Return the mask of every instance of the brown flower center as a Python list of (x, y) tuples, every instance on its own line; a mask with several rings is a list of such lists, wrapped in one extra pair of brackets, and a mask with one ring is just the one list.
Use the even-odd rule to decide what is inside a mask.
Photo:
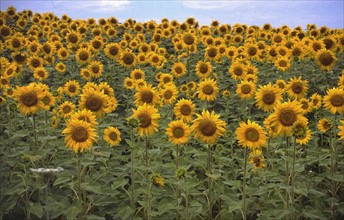
[(274, 103), (276, 98), (276, 97), (275, 93), (272, 92), (268, 92), (264, 94), (262, 99), (265, 104), (270, 105)]
[(118, 136), (116, 132), (112, 131), (113, 132), (110, 132), (108, 136), (110, 140), (111, 139), (112, 141), (116, 141), (118, 138)]
[(67, 114), (71, 112), (72, 110), (72, 108), (68, 105), (67, 105), (62, 108), (64, 109), (62, 109), (64, 114)]
[(19, 39), (13, 39), (12, 44), (13, 47), (15, 48), (19, 48), (21, 45), (21, 43)]
[(254, 47), (249, 47), (248, 52), (249, 55), (252, 56), (256, 55), (257, 53), (257, 49)]
[(37, 95), (33, 92), (31, 92), (29, 93), (23, 94), (21, 97), (21, 101), (25, 106), (30, 107), (34, 106), (38, 103), (38, 99)]
[(185, 116), (191, 115), (190, 114), (192, 110), (189, 105), (185, 104), (181, 106), (180, 109), (180, 113)]
[(74, 44), (75, 43), (79, 40), (78, 39), (77, 35), (73, 34), (71, 34), (68, 36), (68, 40), (72, 43)]
[(74, 93), (76, 90), (77, 89), (75, 85), (71, 84), (73, 85), (69, 85), (68, 90), (69, 92)]
[(255, 142), (259, 140), (259, 132), (254, 128), (249, 128), (245, 130), (245, 139), (251, 142)]
[(297, 83), (293, 83), (291, 88), (294, 93), (297, 94), (298, 94), (302, 93), (303, 89), (303, 84), (299, 82), (295, 82)]
[(103, 100), (100, 98), (96, 96), (92, 96), (88, 97), (88, 98), (86, 102), (86, 108), (92, 111), (92, 112), (96, 112), (100, 110), (102, 108), (103, 104)]
[(80, 51), (79, 58), (80, 60), (85, 61), (89, 59), (89, 55), (88, 52), (84, 51), (82, 51), (81, 53)]
[(35, 68), (39, 67), (41, 64), (41, 63), (38, 59), (35, 59), (31, 60), (30, 64)]
[(149, 91), (142, 91), (141, 94), (141, 100), (146, 103), (151, 103), (153, 100), (154, 95), (153, 92)]
[(76, 142), (84, 142), (88, 139), (89, 135), (87, 129), (84, 127), (81, 126), (74, 128), (72, 134), (72, 139)]
[(287, 62), (284, 60), (280, 60), (278, 64), (279, 64), (280, 67), (287, 67)]
[(94, 41), (93, 40), (92, 45), (94, 49), (99, 49), (102, 45), (100, 41)]
[(202, 74), (206, 74), (208, 71), (208, 66), (205, 64), (201, 64), (199, 68), (199, 72)]
[(234, 70), (234, 74), (238, 76), (241, 76), (243, 73), (243, 69), (240, 67), (235, 67)]
[(173, 97), (173, 92), (170, 90), (168, 90), (164, 92), (164, 98), (168, 100)]
[(217, 55), (217, 49), (215, 48), (210, 48), (207, 52), (208, 56), (211, 58), (215, 58)]
[(199, 129), (204, 136), (209, 136), (207, 137), (213, 136), (216, 132), (217, 128), (215, 122), (209, 119), (204, 119), (200, 122), (199, 127)]
[(92, 68), (91, 69), (94, 74), (95, 74), (99, 73), (100, 69), (99, 66), (92, 66)]
[(138, 118), (140, 122), (140, 127), (145, 128), (149, 127), (151, 125), (152, 121), (152, 120), (151, 116), (147, 113), (140, 113), (142, 114), (138, 115)]
[(279, 116), (279, 122), (284, 126), (292, 126), (295, 121), (296, 121), (297, 117), (296, 113), (292, 110), (286, 109), (288, 110), (282, 110), (282, 111)]
[(83, 116), (80, 116), (79, 115), (78, 120), (83, 121), (90, 123), (91, 122), (88, 116), (81, 115)]
[(210, 95), (214, 93), (214, 89), (212, 85), (206, 85), (202, 88), (202, 92), (207, 95)]
[(241, 92), (244, 94), (249, 94), (250, 93), (252, 89), (250, 85), (246, 84), (245, 84), (241, 86)]
[(332, 106), (337, 107), (342, 107), (344, 104), (344, 96), (338, 95), (334, 95), (330, 98), (330, 102)]
[(129, 54), (125, 54), (123, 57), (123, 62), (127, 65), (131, 65), (134, 61), (134, 56), (132, 54), (128, 53)]
[(109, 52), (112, 56), (116, 56), (118, 53), (119, 52), (117, 47), (115, 46), (113, 46), (109, 48)]
[(176, 66), (174, 69), (177, 74), (182, 74), (183, 70), (183, 68), (179, 66)]
[(260, 158), (259, 157), (255, 157), (254, 156), (253, 161), (256, 167), (259, 167), (261, 162)]
[(322, 53), (319, 57), (319, 62), (324, 66), (328, 66), (332, 64), (334, 60), (332, 56), (328, 53)]
[(180, 138), (184, 136), (184, 129), (181, 127), (177, 127), (173, 129), (173, 136), (176, 138)]
[(185, 34), (187, 35), (184, 35), (183, 40), (186, 45), (192, 45), (193, 44), (195, 40), (193, 36), (194, 35), (189, 34)]

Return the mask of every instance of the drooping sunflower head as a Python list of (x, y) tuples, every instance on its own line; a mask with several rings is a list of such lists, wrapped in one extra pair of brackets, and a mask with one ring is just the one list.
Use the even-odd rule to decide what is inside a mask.
[(178, 121), (171, 121), (169, 124), (167, 130), (166, 128), (166, 133), (170, 142), (174, 144), (182, 144), (186, 143), (189, 139), (189, 136), (191, 132), (189, 126), (182, 121), (180, 120), (176, 120)]
[(118, 146), (120, 144), (121, 138), (120, 136), (121, 134), (118, 128), (111, 126), (110, 126), (106, 128), (103, 133), (103, 139), (112, 146)]
[(74, 149), (75, 153), (76, 153), (91, 149), (93, 144), (96, 140), (97, 136), (97, 134), (94, 127), (93, 127), (88, 123), (87, 122), (73, 119), (74, 120), (68, 120), (66, 124), (66, 128), (62, 132), (65, 136), (65, 142), (68, 148)]
[(337, 114), (336, 113), (340, 114), (344, 113), (344, 90), (341, 88), (334, 88), (327, 90), (326, 94), (324, 97), (323, 101), (324, 107), (328, 110), (333, 114)]
[(206, 143), (209, 144), (214, 144), (217, 140), (219, 137), (224, 135), (225, 131), (226, 122), (225, 122), (218, 118), (221, 116), (217, 114), (216, 115), (214, 111), (210, 112), (206, 110), (203, 110), (201, 114), (197, 114), (197, 118), (193, 120), (193, 123), (191, 127), (191, 130), (195, 137), (201, 141)]
[(266, 133), (260, 125), (255, 122), (251, 122), (249, 119), (246, 124), (246, 122), (241, 122), (240, 121), (239, 126), (236, 130), (236, 134), (238, 142), (242, 147), (248, 147), (253, 150), (256, 149), (260, 149), (261, 147), (265, 147), (267, 143), (266, 140), (267, 138)]

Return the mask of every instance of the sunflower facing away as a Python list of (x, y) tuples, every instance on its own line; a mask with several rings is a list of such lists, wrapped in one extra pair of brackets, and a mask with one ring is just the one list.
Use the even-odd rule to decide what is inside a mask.
[(76, 120), (70, 120), (66, 123), (66, 127), (62, 132), (65, 136), (65, 142), (68, 148), (69, 148), (73, 149), (76, 153), (91, 149), (93, 144), (96, 140), (97, 136), (97, 134), (94, 127), (90, 124), (84, 121)]
[(152, 106), (145, 103), (144, 104), (139, 106), (136, 110), (134, 108), (133, 110), (133, 114), (130, 118), (135, 118), (139, 121), (139, 125), (137, 129), (138, 134), (141, 136), (147, 136), (152, 134), (157, 131), (158, 131), (158, 121), (160, 118), (160, 114), (159, 114), (157, 109)]
[(215, 113), (214, 111), (210, 112), (206, 110), (203, 110), (201, 114), (196, 114), (197, 118), (193, 120), (193, 123), (191, 127), (191, 130), (194, 136), (201, 141), (206, 143), (209, 144), (213, 144), (217, 141), (218, 137), (223, 136), (226, 130), (225, 131), (226, 122), (225, 122), (220, 119), (219, 120), (220, 115)]
[(217, 84), (216, 80), (212, 79), (205, 79), (199, 83), (198, 88), (198, 98), (201, 100), (214, 101), (219, 90)]
[(166, 133), (170, 142), (174, 144), (182, 144), (186, 143), (189, 139), (189, 136), (191, 132), (189, 126), (182, 121), (180, 120), (176, 120), (178, 121), (171, 121), (166, 129)]
[(344, 89), (340, 88), (333, 88), (328, 90), (327, 90), (326, 94), (323, 99), (323, 103), (325, 108), (331, 112), (333, 114), (337, 114), (335, 113), (342, 114), (344, 113)]
[(260, 125), (256, 123), (249, 120), (247, 122), (241, 122), (240, 121), (239, 126), (236, 130), (236, 134), (238, 142), (242, 147), (248, 147), (253, 150), (258, 149), (262, 148), (260, 147), (265, 147), (267, 143), (266, 140), (267, 138), (266, 133)]
[(118, 146), (121, 140), (120, 134), (121, 134), (118, 128), (112, 126), (108, 126), (104, 131), (103, 139), (112, 146)]
[(174, 112), (177, 118), (182, 120), (186, 122), (190, 122), (192, 121), (195, 109), (195, 106), (191, 100), (185, 99), (180, 99), (176, 104), (174, 108)]

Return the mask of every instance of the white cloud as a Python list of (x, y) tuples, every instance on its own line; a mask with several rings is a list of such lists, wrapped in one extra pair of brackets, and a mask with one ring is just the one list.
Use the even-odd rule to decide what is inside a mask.
[(250, 5), (250, 2), (244, 1), (202, 1), (192, 1), (186, 0), (188, 1), (183, 1), (183, 6), (186, 7), (196, 9), (200, 9), (211, 10), (215, 9), (236, 8), (241, 7), (246, 5), (246, 6)]
[(101, 11), (108, 11), (119, 10), (123, 10), (127, 7), (126, 6), (130, 4), (130, 1), (128, 0), (121, 0), (115, 1), (111, 0), (113, 1), (72, 1), (68, 2), (68, 5), (70, 5), (70, 7), (74, 7), (73, 6), (81, 9), (82, 10), (91, 9)]

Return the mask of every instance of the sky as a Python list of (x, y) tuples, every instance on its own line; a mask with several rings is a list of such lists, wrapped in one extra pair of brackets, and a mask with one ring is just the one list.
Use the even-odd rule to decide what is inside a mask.
[(5, 11), (10, 6), (14, 6), (18, 11), (29, 10), (40, 13), (51, 12), (60, 18), (64, 13), (73, 19), (103, 18), (116, 17), (121, 23), (130, 18), (134, 19), (138, 22), (143, 22), (154, 20), (159, 23), (162, 18), (184, 22), (187, 18), (192, 17), (202, 25), (209, 25), (213, 20), (217, 20), (222, 24), (228, 24), (232, 25), (237, 24), (255, 25), (260, 26), (269, 23), (274, 27), (279, 27), (283, 25), (287, 25), (292, 28), (299, 26), (305, 28), (307, 24), (316, 24), (317, 27), (326, 26), (332, 28), (344, 28), (344, 1), (340, 0), (268, 0), (257, 0), (253, 1), (245, 0), (238, 1), (230, 0), (223, 1), (189, 0), (180, 1), (170, 0), (113, 0), (109, 1), (77, 0), (0, 0), (1, 11)]

